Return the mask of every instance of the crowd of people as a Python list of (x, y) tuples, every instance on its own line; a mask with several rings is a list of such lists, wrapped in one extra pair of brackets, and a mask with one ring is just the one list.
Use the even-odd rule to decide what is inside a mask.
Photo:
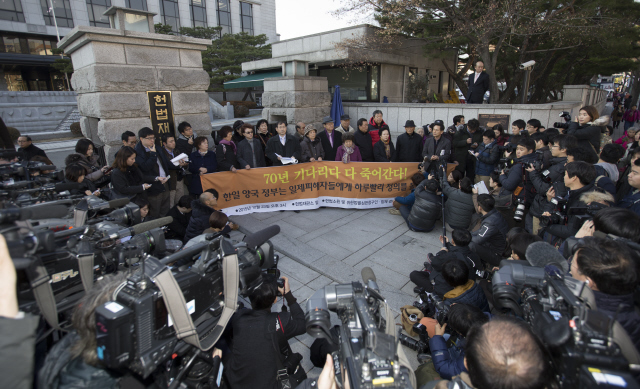
[[(298, 123), (292, 135), (283, 121), (271, 126), (263, 119), (254, 126), (240, 121), (211, 134), (211, 138), (196, 135), (188, 122), (179, 123), (178, 134), (157, 136), (150, 127), (122, 134), (122, 146), (115, 152), (112, 166), (101, 165), (92, 141), (80, 138), (73, 153), (65, 159), (65, 181), (79, 184), (73, 193), (113, 199), (125, 197), (139, 206), (144, 221), (172, 215), (173, 222), (166, 227), (165, 238), (181, 241), (187, 247), (201, 241), (206, 232), (224, 232), (239, 228), (217, 209), (218, 192), (201, 187), (202, 174), (282, 165), (282, 158), (295, 158), (300, 164), (318, 161), (361, 162), (418, 162), (422, 170), (411, 178), (413, 190), (405, 196), (396, 197), (389, 212), (403, 217), (409, 230), (428, 233), (443, 224), (449, 236), (440, 236), (443, 247), (438, 253), (425, 253), (425, 267), (408, 275), (422, 300), (435, 295), (450, 308), (448, 324), (443, 325), (432, 317), (423, 318), (429, 334), (430, 356), (421, 356), (422, 388), (545, 388), (553, 377), (544, 346), (526, 323), (509, 318), (493, 298), (490, 276), (509, 260), (522, 261), (537, 267), (553, 267), (560, 273), (584, 282), (593, 291), (597, 309), (620, 322), (636, 348), (640, 349), (640, 317), (635, 309), (640, 267), (638, 253), (627, 244), (640, 242), (640, 128), (635, 126), (640, 116), (630, 102), (628, 111), (618, 118), (614, 112), (612, 125), (591, 106), (582, 107), (576, 119), (561, 128), (545, 128), (538, 119), (513, 121), (510, 132), (500, 124), (483, 129), (477, 119), (457, 115), (448, 127), (441, 119), (420, 127), (408, 119), (395, 143), (379, 109), (368, 119), (358, 119), (352, 128), (350, 116), (344, 114), (336, 128), (332, 117), (324, 117), (321, 130), (310, 124)], [(272, 320), (286, 339), (304, 333), (304, 315), (285, 280), (284, 288), (267, 282), (250, 296), (252, 309), (239, 310), (229, 324), (238, 340), (224, 350), (227, 384), (232, 388), (276, 388), (277, 363), (270, 357), (274, 345), (263, 335)], [(90, 386), (94, 379), (108, 387), (116, 387), (116, 376), (95, 373), (100, 364), (83, 342), (86, 353), (77, 347), (69, 357), (83, 373), (74, 383), (60, 378), (70, 367), (41, 370), (39, 382), (55, 388)], [(35, 146), (27, 135), (18, 140), (24, 158), (50, 164), (45, 152)], [(318, 366), (326, 368), (317, 387), (333, 388), (331, 356), (322, 354)], [(291, 311), (274, 316), (269, 312), (280, 291)], [(544, 260), (534, 259), (530, 252), (550, 249), (557, 253)], [(613, 131), (624, 120), (624, 135), (612, 140)], [(449, 342), (451, 330), (457, 334), (457, 342)], [(80, 308), (77, 322), (88, 312)], [(615, 109), (628, 104), (625, 98)], [(114, 290), (104, 287), (105, 296)]]

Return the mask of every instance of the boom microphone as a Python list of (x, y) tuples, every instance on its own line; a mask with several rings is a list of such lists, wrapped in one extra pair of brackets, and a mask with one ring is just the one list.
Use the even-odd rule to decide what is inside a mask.
[(254, 233), (246, 236), (244, 240), (248, 248), (254, 250), (259, 247), (263, 244), (268, 240), (277, 235), (280, 231), (280, 227), (277, 225), (273, 225)]
[(57, 170), (57, 167), (52, 165), (42, 165), (38, 166), (32, 167), (27, 167), (31, 170), (47, 171), (54, 170), (54, 171)]
[(82, 184), (80, 183), (59, 183), (54, 186), (56, 192), (62, 192), (66, 191), (75, 190), (82, 188)]
[(112, 209), (119, 208), (126, 205), (130, 202), (129, 198), (125, 197), (126, 198), (117, 199), (108, 201), (108, 208), (114, 208)]
[(169, 216), (145, 222), (120, 230), (116, 233), (109, 234), (107, 239), (118, 239), (129, 236), (133, 236), (139, 234), (170, 224), (174, 219), (170, 216)]
[(379, 288), (377, 284), (377, 280), (375, 275), (373, 271), (370, 267), (364, 267), (361, 271), (361, 275), (364, 283), (368, 285), (368, 287), (377, 291), (379, 291)]
[(561, 269), (565, 274), (569, 269), (568, 262), (555, 248), (548, 243), (544, 242), (537, 242), (530, 244), (526, 251), (525, 258), (533, 266), (543, 268), (548, 264), (555, 265)]
[(0, 224), (10, 223), (16, 221), (21, 221), (33, 219), (35, 220), (59, 218), (67, 217), (68, 213), (68, 207), (62, 205), (56, 206), (45, 206), (39, 205), (39, 206), (20, 208), (13, 208), (0, 210)]

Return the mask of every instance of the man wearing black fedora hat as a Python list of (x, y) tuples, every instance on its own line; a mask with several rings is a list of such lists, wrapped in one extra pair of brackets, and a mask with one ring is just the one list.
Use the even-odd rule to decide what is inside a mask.
[(419, 134), (415, 133), (415, 124), (413, 120), (407, 120), (404, 127), (406, 132), (398, 136), (396, 143), (396, 158), (393, 162), (422, 162), (422, 138)]

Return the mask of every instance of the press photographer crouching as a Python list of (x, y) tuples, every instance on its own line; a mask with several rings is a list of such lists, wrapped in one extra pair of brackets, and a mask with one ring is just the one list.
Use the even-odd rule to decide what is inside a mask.
[(483, 262), (492, 266), (498, 266), (502, 258), (502, 254), (506, 247), (506, 235), (509, 230), (508, 224), (500, 212), (495, 209), (495, 200), (490, 194), (482, 194), (477, 196), (477, 200), (478, 206), (481, 216), (479, 229), (472, 232), (472, 240), (470, 246), (471, 251), (475, 252)]
[(406, 222), (409, 229), (418, 232), (430, 232), (434, 228), (436, 221), (442, 217), (442, 205), (440, 197), (436, 193), (438, 189), (438, 182), (433, 179), (424, 179), (415, 190), (415, 202), (409, 211), (409, 207), (400, 207), (399, 211)]
[[(299, 383), (306, 378), (305, 370), (299, 365), (300, 355), (292, 353), (288, 343), (288, 339), (305, 333), (306, 329), (304, 313), (291, 292), (288, 278), (284, 276), (284, 287), (278, 287), (275, 277), (264, 277), (265, 281), (250, 294), (252, 309), (240, 309), (234, 314), (229, 323), (226, 331), (232, 332), (231, 353), (225, 364), (225, 375), (232, 389), (253, 389), (257, 388), (272, 389), (279, 389), (278, 376), (278, 371), (287, 368), (291, 381), (295, 376), (295, 381)], [(290, 312), (271, 313), (271, 308), (277, 300), (277, 292), (281, 293), (289, 306)], [(284, 357), (283, 352), (287, 352), (288, 358)]]

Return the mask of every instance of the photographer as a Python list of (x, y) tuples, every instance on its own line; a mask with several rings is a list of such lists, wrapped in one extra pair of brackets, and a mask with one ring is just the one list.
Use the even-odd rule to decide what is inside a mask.
[(507, 190), (516, 193), (516, 197), (524, 201), (525, 209), (529, 209), (535, 195), (535, 189), (529, 177), (529, 173), (525, 169), (529, 164), (534, 163), (536, 159), (535, 148), (535, 142), (529, 138), (524, 138), (519, 141), (516, 148), (516, 162), (508, 172), (508, 176), (504, 169), (501, 173), (500, 180), (501, 185)]
[[(450, 260), (456, 258), (463, 261), (467, 264), (469, 271), (468, 278), (474, 280), (476, 279), (476, 271), (481, 270), (480, 261), (477, 255), (468, 248), (471, 241), (471, 235), (468, 231), (461, 229), (455, 229), (452, 233), (452, 245), (447, 242), (447, 246), (442, 248), (435, 255), (431, 254), (428, 255), (428, 260), (430, 264), (425, 271), (414, 271), (410, 273), (410, 280), (425, 291), (430, 293), (434, 293), (441, 298), (447, 293), (453, 289), (445, 280), (442, 275), (442, 270), (445, 263)], [(443, 241), (442, 235), (439, 240)]]
[(502, 254), (506, 246), (506, 235), (509, 229), (507, 222), (495, 208), (495, 200), (490, 194), (482, 194), (477, 197), (479, 209), (482, 216), (480, 220), (481, 225), (479, 229), (471, 233), (472, 237), (472, 241), (469, 248), (478, 255), (483, 262), (492, 266), (498, 266), (502, 258)]
[(567, 134), (575, 136), (578, 140), (579, 146), (591, 154), (599, 155), (600, 149), (600, 145), (601, 135), (603, 131), (603, 127), (608, 123), (608, 117), (604, 117), (601, 119), (607, 119), (598, 121), (600, 117), (597, 108), (590, 106), (585, 106), (580, 109), (577, 118), (577, 122), (570, 123), (566, 131)]
[(552, 156), (549, 146), (549, 135), (545, 132), (539, 132), (532, 135), (531, 138), (535, 142), (537, 158), (538, 161), (541, 162), (540, 166), (540, 170), (547, 169), (550, 165), (550, 160)]
[(586, 283), (593, 292), (598, 310), (617, 320), (627, 332), (634, 343), (636, 349), (640, 350), (640, 316), (634, 309), (634, 292), (638, 284), (638, 254), (626, 245), (609, 239), (603, 239), (586, 237), (574, 248), (575, 252), (571, 262), (571, 275), (575, 278)]
[(438, 189), (438, 184), (436, 180), (431, 179), (427, 179), (422, 181), (414, 191), (415, 199), (414, 203), (410, 210), (407, 206), (400, 207), (399, 211), (406, 222), (409, 229), (418, 232), (430, 232), (434, 227), (436, 221), (442, 217), (441, 204), (441, 199), (436, 193)]
[(483, 138), (482, 145), (480, 145), (474, 155), (477, 158), (475, 183), (482, 181), (484, 182), (487, 188), (489, 188), (489, 176), (494, 170), (496, 165), (500, 159), (500, 149), (496, 140), (496, 136), (494, 130), (486, 130), (483, 134)]
[[(580, 208), (588, 206), (581, 199), (582, 194), (595, 190), (594, 182), (596, 177), (596, 172), (594, 167), (585, 162), (572, 162), (567, 164), (564, 177), (564, 184), (568, 191), (567, 195), (561, 198), (566, 201), (565, 209), (568, 211), (574, 208)], [(557, 238), (565, 239), (574, 235), (579, 230), (580, 226), (574, 226), (576, 221), (576, 215), (568, 215), (566, 225), (551, 224), (546, 228), (546, 232)], [(550, 200), (556, 196), (555, 190), (552, 187), (547, 193), (547, 198)], [(545, 212), (542, 216), (551, 216), (549, 212)]]
[(480, 309), (484, 312), (489, 312), (490, 309), (485, 295), (481, 288), (474, 280), (469, 278), (470, 269), (465, 262), (457, 258), (453, 258), (445, 262), (442, 268), (442, 275), (447, 284), (452, 288), (449, 292), (445, 293), (443, 297), (443, 301), (446, 306), (450, 307), (454, 304), (463, 303), (471, 305)]
[[(285, 359), (282, 355), (276, 354), (276, 343), (281, 348), (280, 344), (295, 336), (304, 334), (306, 330), (304, 313), (291, 293), (288, 277), (282, 277), (284, 281), (284, 288), (278, 288), (275, 280), (268, 282), (264, 279), (261, 285), (256, 288), (250, 296), (252, 309), (240, 309), (233, 316), (228, 324), (227, 329), (232, 331), (233, 337), (231, 347), (231, 354), (226, 364), (225, 375), (232, 389), (278, 388), (276, 377), (277, 368), (276, 358)], [(271, 313), (271, 307), (277, 300), (277, 291), (282, 294), (291, 312)], [(303, 372), (302, 367), (297, 368)]]
[(506, 143), (514, 144), (518, 142), (514, 142), (513, 137), (516, 136), (528, 136), (528, 132), (524, 131), (526, 127), (526, 123), (525, 121), (521, 119), (516, 119), (512, 124), (512, 134), (509, 138), (508, 142)]
[[(472, 157), (468, 154), (469, 150), (475, 151), (479, 144), (482, 143), (482, 134), (479, 130), (480, 125), (478, 119), (471, 119), (467, 124), (466, 131), (464, 128), (457, 131), (453, 136), (452, 144), (455, 160), (459, 163), (456, 169), (464, 173), (473, 180), (473, 176), (475, 173), (475, 165)], [(467, 164), (470, 164), (470, 168), (467, 168)], [(471, 174), (469, 174), (470, 169), (471, 169)]]
[[(471, 305), (461, 303), (452, 305), (448, 313), (448, 322), (441, 326), (439, 323), (435, 325), (435, 335), (430, 338), (429, 342), (433, 363), (436, 371), (443, 379), (450, 380), (454, 376), (467, 371), (464, 363), (466, 336), (472, 327), (482, 325), (490, 320), (488, 316), (476, 307)], [(447, 327), (459, 335), (456, 340), (452, 342), (451, 346), (448, 346), (448, 341), (444, 337), (445, 330)]]
[[(450, 231), (454, 229), (468, 229), (471, 222), (471, 219), (475, 211), (473, 200), (473, 186), (470, 178), (466, 177), (460, 180), (459, 189), (451, 187), (443, 174), (441, 182), (441, 187), (446, 199), (444, 210), (444, 216), (447, 230)], [(429, 176), (430, 180), (434, 176)]]

